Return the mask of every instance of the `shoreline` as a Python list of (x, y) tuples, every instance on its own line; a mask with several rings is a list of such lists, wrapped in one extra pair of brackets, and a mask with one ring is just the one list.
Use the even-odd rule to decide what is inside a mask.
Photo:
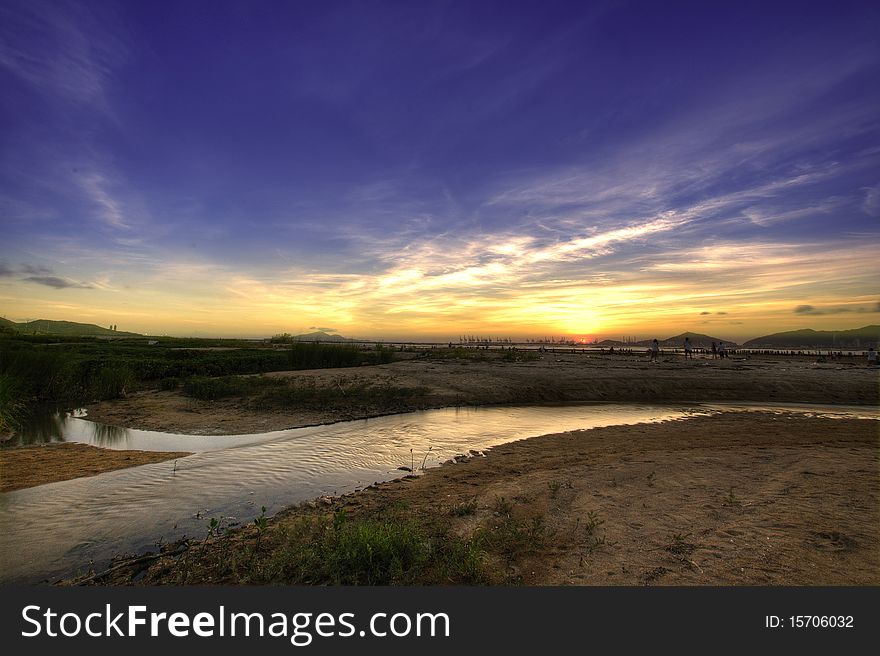
[[(217, 435), (209, 433), (183, 433), (155, 430), (130, 426), (118, 426), (123, 429), (148, 430), (152, 432), (196, 438), (203, 437), (237, 437), (242, 435), (276, 433), (305, 428), (327, 427), (346, 422), (359, 421), (426, 411), (450, 409), (473, 409), (539, 407), (545, 408), (560, 407), (580, 407), (618, 405), (649, 406), (653, 405), (666, 407), (689, 408), (720, 406), (722, 411), (728, 411), (726, 405), (735, 411), (738, 406), (755, 406), (748, 411), (759, 411), (763, 410), (785, 412), (789, 410), (800, 411), (815, 407), (833, 409), (838, 408), (856, 411), (860, 409), (877, 408), (877, 403), (833, 403), (782, 401), (784, 402), (767, 402), (743, 399), (730, 401), (682, 400), (671, 402), (651, 402), (638, 400), (610, 401), (570, 401), (548, 402), (471, 403), (454, 405), (450, 404), (422, 406), (415, 409), (402, 409), (385, 412), (338, 418), (320, 423), (297, 424), (260, 433), (233, 433)], [(79, 418), (98, 423), (103, 423), (89, 415), (88, 406), (83, 406), (85, 414)]]
[[(338, 498), (325, 498), (286, 508), (269, 519), (265, 532), (249, 525), (170, 555), (115, 561), (113, 574), (91, 583), (150, 585), (163, 584), (205, 584), (322, 583), (315, 580), (299, 580), (279, 565), (299, 553), (303, 527), (332, 525), (340, 515), (354, 526), (404, 522), (449, 544), (477, 544), (481, 554), (481, 579), (448, 582), (541, 585), (871, 585), (880, 583), (880, 458), (876, 420), (808, 417), (797, 414), (731, 411), (679, 421), (615, 426), (526, 438), (491, 448), (484, 457), (470, 457), (411, 476), (381, 483)], [(405, 577), (389, 583), (437, 584), (445, 580), (410, 580)]]

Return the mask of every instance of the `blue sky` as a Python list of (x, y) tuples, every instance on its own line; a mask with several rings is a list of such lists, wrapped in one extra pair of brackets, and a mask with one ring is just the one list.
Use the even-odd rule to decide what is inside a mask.
[(216, 335), (262, 335), (328, 326), (350, 336), (451, 337), (469, 333), (498, 336), (664, 334), (688, 329), (734, 339), (803, 326), (842, 328), (878, 322), (880, 175), (880, 15), (877, 3), (431, 2), (2, 2), (0, 6), (0, 312), (10, 319), (51, 318), (110, 323), (138, 332)]

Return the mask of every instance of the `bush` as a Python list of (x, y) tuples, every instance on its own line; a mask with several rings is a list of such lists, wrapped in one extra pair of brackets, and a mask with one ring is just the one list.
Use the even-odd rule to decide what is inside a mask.
[(244, 395), (249, 389), (248, 385), (254, 381), (235, 376), (218, 378), (194, 377), (187, 379), (183, 385), (183, 392), (188, 396), (202, 400), (214, 400), (225, 397)]
[(0, 435), (14, 431), (19, 428), (24, 417), (25, 405), (21, 398), (21, 394), (15, 382), (12, 377), (6, 374), (0, 374)]
[(131, 387), (134, 381), (134, 376), (128, 368), (122, 365), (106, 364), (99, 368), (96, 374), (86, 383), (91, 392), (90, 396), (100, 400), (124, 397), (126, 393)]
[(356, 366), (360, 364), (361, 360), (360, 350), (357, 346), (344, 344), (335, 345), (316, 343), (295, 343), (285, 350), (291, 369), (331, 368)]
[(160, 380), (159, 385), (159, 389), (167, 391), (170, 390), (175, 390), (179, 388), (180, 384), (180, 379), (177, 377), (167, 377)]
[(374, 351), (364, 353), (364, 362), (375, 365), (382, 364), (386, 364), (392, 362), (395, 358), (393, 349), (380, 344), (377, 344)]
[[(7, 396), (14, 389), (18, 401), (26, 405), (38, 403), (75, 404), (123, 396), (137, 386), (153, 384), (164, 390), (176, 389), (186, 379), (185, 392), (196, 398), (211, 399), (249, 393), (271, 385), (261, 379), (251, 379), (246, 383), (234, 379), (239, 376), (277, 371), (316, 368), (351, 367), (364, 363), (381, 363), (393, 360), (393, 351), (382, 347), (366, 352), (351, 344), (293, 343), (286, 347), (269, 349), (260, 344), (237, 340), (228, 341), (163, 338), (150, 345), (145, 338), (108, 341), (91, 338), (10, 335), (0, 332), (0, 375), (6, 376)], [(333, 397), (334, 392), (303, 390), (292, 395), (319, 400)], [(208, 377), (223, 377), (219, 382), (207, 383)], [(211, 346), (225, 347), (215, 350), (202, 349)]]

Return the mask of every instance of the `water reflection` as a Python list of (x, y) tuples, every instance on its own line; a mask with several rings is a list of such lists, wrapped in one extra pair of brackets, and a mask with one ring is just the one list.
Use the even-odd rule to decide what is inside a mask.
[(94, 445), (109, 448), (115, 447), (125, 440), (129, 431), (125, 428), (98, 423), (88, 422), (92, 428), (92, 438), (90, 443)]
[(36, 408), (29, 416), (20, 430), (9, 440), (5, 441), (4, 446), (36, 445), (40, 444), (65, 441), (63, 425), (67, 415), (54, 408)]
[(20, 430), (10, 439), (2, 443), (2, 447), (27, 446), (71, 441), (84, 443), (106, 448), (131, 448), (125, 444), (128, 433), (128, 429), (82, 420), (86, 415), (86, 409), (79, 408), (69, 411), (60, 410), (56, 407), (38, 406), (32, 410)]

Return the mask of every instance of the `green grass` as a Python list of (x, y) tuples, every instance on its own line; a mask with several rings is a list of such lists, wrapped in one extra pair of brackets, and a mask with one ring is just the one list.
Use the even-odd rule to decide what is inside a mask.
[(174, 564), (174, 570), (165, 574), (167, 582), (201, 582), (206, 580), (242, 584), (320, 585), (372, 585), (487, 584), (497, 581), (478, 543), (451, 535), (445, 526), (421, 523), (412, 518), (396, 516), (377, 518), (349, 518), (343, 510), (328, 517), (303, 517), (280, 528), (270, 539), (259, 530), (253, 544), (245, 546), (239, 542), (232, 546), (227, 538), (221, 538), (206, 554), (200, 549)]
[(490, 585), (523, 583), (514, 565), (533, 557), (553, 544), (557, 534), (546, 526), (543, 516), (522, 518), (510, 515), (492, 516), (468, 532), (462, 532), (460, 516), (469, 515), (477, 504), (467, 503), (465, 512), (414, 512), (404, 504), (387, 504), (366, 513), (350, 515), (343, 509), (324, 514), (305, 513), (276, 521), (267, 520), (264, 512), (249, 527), (220, 532), (217, 521), (211, 521), (205, 539), (191, 539), (186, 549), (158, 564), (141, 582), (148, 584), (324, 585)]
[(38, 402), (78, 401), (114, 398), (124, 395), (135, 383), (133, 368), (124, 362), (117, 362), (106, 359), (77, 359), (62, 351), (17, 344), (15, 340), (1, 340), (0, 345), (0, 374), (9, 381), (9, 387), (15, 390), (18, 402), (26, 406)]
[(488, 360), (492, 357), (487, 350), (483, 349), (459, 347), (443, 348), (431, 350), (428, 355), (431, 359), (442, 360), (450, 360), (454, 359), (480, 362), (484, 362)]
[(504, 516), (493, 525), (480, 529), (475, 537), (485, 550), (501, 557), (508, 562), (513, 562), (541, 548), (552, 535), (548, 530), (542, 517), (535, 517), (528, 521), (508, 516)]
[(538, 360), (541, 357), (539, 353), (529, 350), (518, 350), (516, 351), (510, 349), (505, 350), (501, 360), (505, 362), (529, 362)]
[(182, 391), (187, 396), (201, 400), (215, 400), (227, 397), (245, 395), (264, 387), (268, 379), (258, 378), (250, 379), (237, 376), (231, 376), (214, 378), (199, 376), (187, 379), (183, 382)]
[(412, 522), (366, 520), (355, 523), (344, 521), (333, 521), (332, 526), (321, 522), (311, 525), (301, 524), (298, 532), (288, 539), (287, 545), (278, 552), (269, 564), (276, 572), (272, 579), (293, 583), (318, 583), (369, 585), (383, 585), (415, 581), (426, 567), (432, 555), (433, 545), (428, 537)]
[(477, 503), (476, 499), (472, 499), (472, 500), (458, 504), (450, 509), (450, 514), (454, 517), (460, 517), (474, 515), (477, 509)]

